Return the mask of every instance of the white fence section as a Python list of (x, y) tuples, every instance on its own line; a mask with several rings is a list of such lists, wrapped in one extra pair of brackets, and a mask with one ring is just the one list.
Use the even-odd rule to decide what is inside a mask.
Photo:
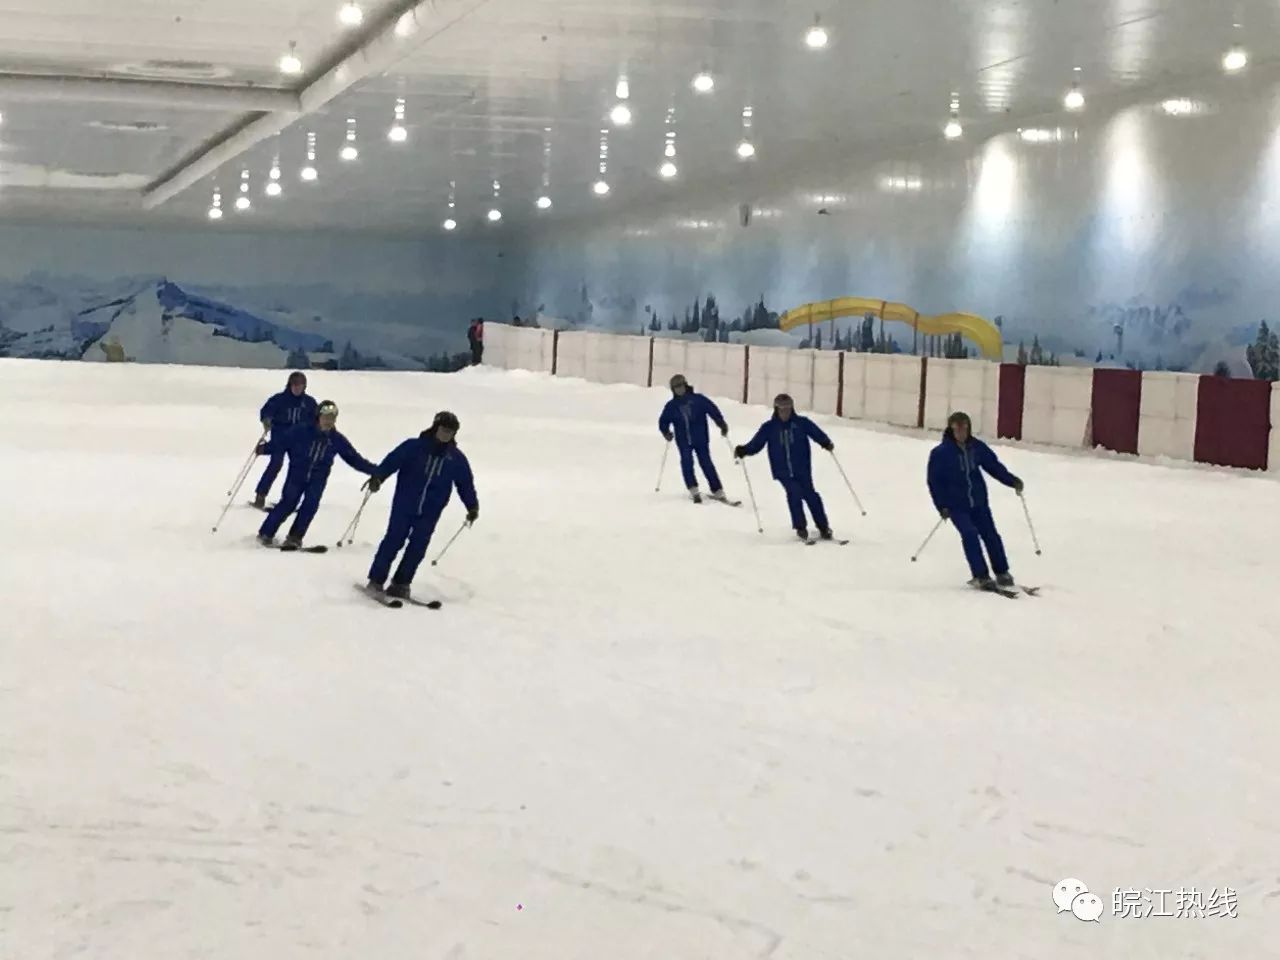
[(929, 429), (944, 430), (950, 413), (959, 410), (969, 414), (975, 433), (994, 437), (997, 429), (999, 378), (1000, 365), (995, 362), (938, 358), (929, 358), (927, 364), (924, 426)]
[(850, 367), (846, 360), (846, 395), (844, 409), (844, 415), (902, 426), (914, 427), (918, 424), (921, 368), (921, 358), (912, 356), (865, 354), (864, 359), (861, 398), (855, 393), (850, 404)]
[(1022, 440), (1068, 447), (1087, 446), (1089, 441), (1093, 375), (1092, 368), (1028, 366), (1026, 370), (1023, 412)]
[(746, 352), (742, 345), (716, 343), (684, 342), (684, 368), (678, 371), (674, 369), (660, 380), (658, 376), (656, 348), (661, 341), (655, 339), (655, 360), (654, 383), (665, 383), (674, 372), (683, 372), (696, 389), (707, 395), (741, 401), (745, 374)]
[(550, 373), (552, 365), (554, 332), (546, 330), (487, 323), (484, 327), (484, 364), (509, 370), (525, 370)]
[(747, 397), (748, 404), (771, 406), (774, 397), (781, 393), (789, 393), (800, 410), (810, 410), (812, 405), (813, 381), (813, 351), (792, 349), (780, 347), (752, 347), (750, 351)]
[(1275, 471), (1280, 472), (1280, 381), (1272, 384), (1270, 414), (1271, 429), (1269, 446), (1268, 467), (1269, 471)]
[(1143, 372), (1142, 377), (1138, 446), (1139, 455), (1166, 456), (1175, 459), (1193, 461), (1194, 457), (1197, 410), (1200, 379), (1198, 375), (1163, 372)]
[(812, 352), (812, 400), (808, 409), (813, 413), (835, 415), (840, 407), (840, 363), (841, 354), (828, 351)]
[(556, 376), (593, 379), (588, 376), (587, 361), (588, 340), (594, 335), (586, 332), (560, 332), (557, 349)]
[(646, 337), (617, 336), (593, 332), (562, 332), (559, 339), (557, 367), (557, 376), (578, 377), (594, 382), (609, 384), (623, 383), (644, 386), (648, 386), (650, 340)]
[[(684, 373), (688, 376), (686, 369), (687, 349), (687, 341), (673, 338), (654, 338), (653, 343), (653, 364), (652, 379), (655, 386), (667, 386), (670, 378), (677, 373)], [(697, 390), (705, 392), (703, 384), (689, 375), (689, 379)]]
[(870, 355), (861, 353), (850, 353), (845, 355), (844, 378), (844, 387), (842, 413), (844, 417), (854, 419), (866, 419), (866, 402), (867, 360)]

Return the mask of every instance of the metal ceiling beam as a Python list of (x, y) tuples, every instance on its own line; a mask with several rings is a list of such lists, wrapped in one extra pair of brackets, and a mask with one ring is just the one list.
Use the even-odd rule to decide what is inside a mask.
[(294, 91), (242, 86), (231, 86), (150, 80), (0, 73), (0, 99), (7, 102), (15, 100), (97, 102), (167, 108), (176, 108), (230, 112), (272, 112), (295, 115), (301, 111), (300, 97)]
[(257, 144), (279, 133), (301, 117), (314, 112), (368, 76), (384, 71), (419, 45), (485, 4), (490, 0), (468, 0), (453, 5), (461, 8), (457, 15), (447, 18), (439, 12), (444, 0), (401, 0), (382, 10), (348, 46), (336, 53), (318, 75), (303, 87), (298, 96), (300, 114), (265, 112), (260, 115), (252, 115), (227, 129), (142, 190), (142, 206), (149, 210), (158, 207), (200, 181)]

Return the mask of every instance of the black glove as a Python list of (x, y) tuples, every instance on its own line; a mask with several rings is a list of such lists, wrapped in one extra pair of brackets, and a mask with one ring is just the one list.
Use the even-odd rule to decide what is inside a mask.
[(262, 419), (261, 422), (264, 432), (270, 430), (273, 422), (269, 419)]
[(673, 438), (672, 433), (668, 432), (663, 433), (664, 438), (667, 442), (671, 442)]
[(940, 517), (944, 521), (950, 520), (950, 510), (947, 508), (943, 508), (939, 510)]
[(383, 482), (383, 479), (373, 474), (368, 479), (362, 487), (362, 489), (366, 489), (373, 493), (378, 493)]
[(727, 423), (720, 427), (721, 432), (722, 436), (727, 437), (729, 433), (729, 428)]
[(834, 452), (834, 443), (830, 441), (822, 445), (824, 449), (829, 452)]
[(267, 451), (267, 442), (259, 442), (255, 448), (255, 455), (258, 456), (266, 455)]
[(1020, 496), (1021, 496), (1025, 487), (1024, 483), (1021, 479), (1015, 478), (1014, 487), (1015, 492)]
[(745, 448), (742, 444), (734, 447), (733, 454), (735, 459), (739, 460), (744, 458), (746, 454)]
[(468, 524), (474, 524), (478, 518), (479, 514), (479, 509), (478, 506), (467, 511), (466, 518)]

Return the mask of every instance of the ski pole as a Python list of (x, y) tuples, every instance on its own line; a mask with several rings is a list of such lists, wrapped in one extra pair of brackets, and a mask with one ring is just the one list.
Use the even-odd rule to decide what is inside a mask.
[(257, 456), (257, 447), (268, 436), (268, 429), (264, 429), (258, 441), (256, 441), (252, 450), (248, 458), (240, 470), (227, 494), (228, 496), (232, 496), (236, 490), (240, 487), (250, 471), (253, 463)]
[(846, 474), (839, 460), (835, 455), (834, 450), (828, 451), (831, 455), (858, 508), (863, 516), (868, 515)]
[(918, 549), (910, 558), (912, 562), (916, 562), (933, 537), (945, 522), (945, 518), (940, 518)]
[[(755, 516), (759, 533), (763, 534), (763, 528), (755, 496), (748, 472), (746, 467), (745, 460), (736, 458), (743, 471), (744, 477)], [(733, 446), (726, 435), (726, 441), (732, 452)]]
[(655, 493), (660, 491), (661, 484), (665, 470), (665, 466), (670, 448), (670, 440), (664, 444), (664, 452), (661, 461), (657, 484), (655, 486)]
[(353, 538), (364, 510), (372, 495), (373, 491), (367, 488), (364, 497), (354, 517), (342, 534), (339, 539), (336, 546), (340, 548), (345, 544), (350, 546), (353, 542)]
[(222, 522), (239, 492), (241, 486), (248, 475), (247, 470), (240, 478), (230, 493), (228, 500), (213, 527), (212, 532), (216, 534)]
[(437, 565), (465, 529), (470, 526), (469, 522), (465, 521), (459, 529), (448, 542), (437, 557), (430, 563), (433, 567)]
[(1028, 508), (1023, 494), (1019, 491), (1018, 496), (1022, 503), (1024, 512), (1031, 535), (1035, 549), (1035, 555), (1040, 556), (1042, 552), (1039, 544)]

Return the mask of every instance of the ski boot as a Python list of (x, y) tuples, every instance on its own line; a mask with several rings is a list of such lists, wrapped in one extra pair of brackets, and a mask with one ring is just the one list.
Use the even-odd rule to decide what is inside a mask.
[(365, 587), (366, 592), (373, 594), (380, 595), (384, 594), (384, 584), (370, 580)]
[(286, 536), (283, 546), (288, 549), (299, 550), (302, 548), (302, 540), (300, 537), (290, 534)]
[(807, 542), (809, 538), (807, 528), (801, 527), (796, 529), (796, 536), (800, 539)]
[(819, 535), (822, 540), (831, 540), (835, 538), (832, 531), (829, 527), (819, 528)]
[(263, 534), (258, 534), (257, 539), (260, 545), (266, 547), (276, 547), (277, 545), (274, 537)]
[(723, 502), (727, 502), (728, 498), (722, 489), (713, 491), (709, 495), (711, 499)]
[(256, 509), (265, 510), (266, 508), (265, 495), (261, 494), (255, 494), (253, 505)]
[(1002, 588), (1009, 589), (1015, 588), (1015, 582), (1011, 573), (1007, 572), (996, 575), (995, 583)]
[(996, 587), (996, 581), (988, 576), (986, 577), (974, 578), (969, 581), (969, 584), (977, 589), (991, 591)]
[(694, 504), (702, 504), (702, 497), (698, 487), (694, 486), (689, 488), (688, 491)]
[(400, 584), (393, 581), (385, 590), (385, 595), (390, 598), (406, 600), (410, 599), (410, 586), (407, 584)]

